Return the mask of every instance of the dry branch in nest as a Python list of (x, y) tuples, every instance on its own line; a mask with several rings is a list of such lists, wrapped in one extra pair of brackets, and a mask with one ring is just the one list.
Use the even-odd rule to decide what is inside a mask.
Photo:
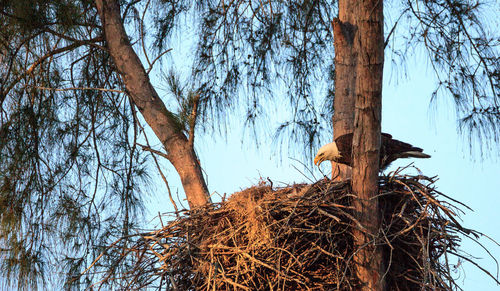
[[(172, 290), (359, 290), (359, 283), (354, 275), (353, 264), (354, 245), (352, 231), (360, 226), (353, 216), (353, 210), (350, 206), (353, 196), (348, 182), (334, 182), (322, 180), (312, 185), (300, 184), (275, 190), (269, 185), (259, 185), (234, 194), (227, 200), (187, 214), (170, 222), (161, 229), (140, 235), (132, 247), (115, 249), (114, 253), (120, 253), (115, 265), (123, 267), (110, 270), (99, 284), (110, 284), (118, 288), (140, 289), (145, 287)], [(384, 276), (390, 290), (450, 290), (459, 289), (452, 276), (453, 271), (448, 259), (449, 254), (459, 255), (460, 235), (475, 236), (480, 233), (463, 228), (456, 220), (456, 213), (459, 209), (449, 203), (438, 200), (438, 193), (433, 187), (434, 180), (423, 176), (380, 177), (380, 190), (378, 198), (383, 211), (382, 226), (374, 242), (384, 249), (386, 272)], [(112, 247), (106, 253), (113, 253)]]

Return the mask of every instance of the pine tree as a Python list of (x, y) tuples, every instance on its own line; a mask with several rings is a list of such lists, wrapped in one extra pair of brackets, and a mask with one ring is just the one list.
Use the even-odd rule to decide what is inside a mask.
[[(274, 135), (278, 143), (301, 144), (291, 149), (300, 149), (310, 157), (321, 140), (330, 133), (355, 132), (357, 146), (369, 141), (366, 147), (359, 147), (358, 158), (368, 151), (376, 151), (380, 125), (374, 119), (368, 140), (362, 139), (354, 124), (363, 119), (361, 113), (355, 114), (353, 98), (365, 97), (360, 77), (362, 43), (359, 37), (357, 1), (292, 1), (189, 1), (167, 0), (127, 1), (107, 0), (89, 1), (4, 0), (0, 2), (0, 211), (2, 269), (6, 284), (22, 288), (61, 279), (53, 276), (63, 273), (68, 287), (84, 288), (90, 284), (93, 276), (79, 277), (80, 273), (115, 239), (127, 236), (138, 229), (144, 206), (144, 196), (158, 156), (166, 157), (175, 167), (182, 181), (190, 206), (195, 207), (209, 203), (208, 191), (195, 150), (194, 136), (226, 127), (227, 118), (242, 104), (246, 111), (246, 124), (255, 130), (265, 119), (265, 108), (274, 101), (283, 103), (276, 88), (284, 88), (290, 119), (283, 122)], [(402, 56), (401, 61), (410, 56), (414, 47), (423, 46), (439, 80), (435, 97), (453, 96), (460, 119), (460, 129), (487, 145), (499, 141), (499, 65), (497, 36), (491, 34), (484, 4), (445, 0), (430, 1), (401, 1), (396, 19), (385, 17), (385, 49)], [(169, 67), (166, 57), (173, 35), (186, 32), (185, 24), (194, 24), (196, 43), (188, 89), (183, 92), (173, 76), (167, 77), (173, 95), (160, 95), (148, 75), (159, 66)], [(140, 146), (147, 137), (144, 121), (150, 126), (166, 153), (147, 144)], [(110, 269), (114, 266), (111, 259), (100, 267)], [(393, 41), (395, 36), (403, 37), (404, 41)]]

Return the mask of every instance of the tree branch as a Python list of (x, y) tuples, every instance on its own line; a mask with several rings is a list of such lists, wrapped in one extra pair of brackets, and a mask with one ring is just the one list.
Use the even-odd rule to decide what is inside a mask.
[(198, 114), (198, 108), (200, 97), (199, 93), (195, 93), (197, 94), (193, 97), (193, 106), (189, 121), (190, 122), (189, 127), (190, 125), (189, 131), (188, 144), (191, 149), (194, 149), (195, 128)]

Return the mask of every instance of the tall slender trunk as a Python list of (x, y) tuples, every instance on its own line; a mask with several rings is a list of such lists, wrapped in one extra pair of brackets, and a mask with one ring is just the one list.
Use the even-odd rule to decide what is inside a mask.
[(167, 157), (179, 174), (190, 208), (201, 206), (210, 202), (209, 193), (202, 174), (201, 168), (193, 148), (189, 145), (188, 140), (181, 130), (182, 126), (178, 123), (173, 114), (169, 112), (153, 87), (141, 62), (130, 43), (121, 18), (119, 5), (117, 0), (96, 0), (95, 2), (100, 16), (108, 49), (117, 68), (121, 75), (126, 88), (133, 102), (137, 107), (149, 125), (162, 143), (167, 153)]
[[(354, 38), (356, 33), (356, 20), (355, 16), (357, 1), (347, 0), (339, 0), (338, 4), (339, 10), (339, 16), (333, 22), (335, 54), (335, 92), (333, 122), (333, 128), (334, 140), (338, 137), (353, 132), (354, 124), (354, 114), (356, 79), (357, 52), (355, 48)], [(351, 178), (352, 172), (350, 167), (339, 163), (332, 162), (332, 175), (335, 180), (345, 180)]]
[(358, 196), (354, 200), (355, 216), (365, 229), (354, 231), (354, 238), (358, 251), (354, 257), (357, 275), (364, 286), (362, 290), (385, 290), (385, 285), (382, 275), (384, 273), (383, 256), (381, 248), (377, 246), (376, 238), (380, 228), (381, 214), (377, 200), (378, 188), (379, 161), (381, 137), (381, 106), (384, 51), (383, 16), (383, 0), (360, 0), (356, 9), (357, 25), (357, 34), (355, 40), (358, 45), (358, 54), (355, 111), (353, 145), (353, 173), (352, 184), (353, 192)]

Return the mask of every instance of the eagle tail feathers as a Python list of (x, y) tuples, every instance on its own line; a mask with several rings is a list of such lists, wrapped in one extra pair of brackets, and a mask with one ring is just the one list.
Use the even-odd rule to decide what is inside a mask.
[(418, 158), (430, 158), (431, 156), (422, 152), (418, 151), (407, 151), (399, 154), (400, 158), (411, 158), (409, 157)]

